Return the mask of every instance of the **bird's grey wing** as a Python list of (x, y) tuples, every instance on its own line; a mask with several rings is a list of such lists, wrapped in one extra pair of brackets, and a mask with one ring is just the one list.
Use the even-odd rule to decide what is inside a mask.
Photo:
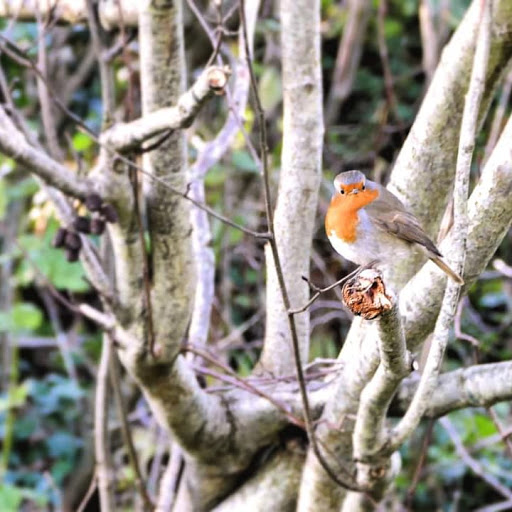
[(394, 235), (403, 240), (412, 243), (416, 243), (422, 246), (430, 253), (434, 256), (441, 256), (441, 254), (433, 242), (425, 232), (414, 215), (407, 211), (399, 199), (384, 188), (379, 186), (379, 196), (376, 200), (365, 207), (369, 214), (375, 226), (387, 233)]

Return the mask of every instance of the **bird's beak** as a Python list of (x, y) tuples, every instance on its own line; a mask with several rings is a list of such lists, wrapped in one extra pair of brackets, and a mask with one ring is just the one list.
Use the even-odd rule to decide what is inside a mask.
[(351, 193), (353, 194), (357, 194), (359, 193), (359, 189), (356, 188), (352, 190)]

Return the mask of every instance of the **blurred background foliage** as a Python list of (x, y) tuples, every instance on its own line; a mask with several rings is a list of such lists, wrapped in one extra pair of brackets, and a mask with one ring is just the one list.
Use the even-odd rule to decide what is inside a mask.
[[(51, 241), (58, 226), (51, 205), (34, 180), (11, 160), (0, 156), (0, 340), (1, 351), (0, 398), (0, 510), (72, 510), (84, 493), (94, 471), (91, 432), (94, 383), (101, 341), (98, 330), (60, 302), (54, 290), (58, 290), (71, 302), (98, 302), (78, 263), (67, 263), (62, 252), (52, 248)], [(323, 219), (331, 192), (331, 180), (338, 172), (357, 167), (384, 183), (418, 110), (427, 86), (417, 0), (389, 0), (383, 13), (382, 4), (374, 0), (351, 93), (325, 131), (324, 169), (312, 263), (312, 280), (318, 285), (328, 285), (352, 268), (332, 251), (323, 233)], [(459, 437), (464, 449), (486, 474), (492, 475), (505, 486), (512, 486), (512, 452), (499, 435), (498, 426), (507, 434), (512, 433), (511, 405), (505, 403), (488, 410), (466, 410), (449, 415), (449, 428), (438, 422), (424, 424), (402, 451), (404, 467), (390, 500), (412, 510), (472, 510), (502, 498), (468, 464), (454, 443), (453, 430)], [(249, 237), (212, 219), (213, 246), (216, 259), (216, 292), (210, 337), (211, 347), (241, 375), (248, 376), (260, 352), (264, 328), (264, 248)], [(462, 302), (444, 366), (449, 370), (480, 362), (502, 361), (512, 357), (512, 280), (505, 275), (512, 264), (512, 237), (509, 232), (492, 263)], [(86, 27), (53, 24), (45, 36), (51, 82), (63, 101), (94, 130), (99, 132), (101, 116), (100, 86)], [(230, 151), (206, 176), (207, 202), (217, 210), (254, 229), (265, 222), (257, 167), (241, 133)], [(274, 192), (278, 184), (282, 131), (282, 98), (277, 4), (269, 0), (263, 3), (256, 33), (255, 57), (260, 93), (267, 114)], [(126, 379), (123, 390), (129, 404), (129, 418), (150, 492), (154, 492), (166, 458), (166, 435), (156, 424), (138, 390)], [(312, 309), (311, 359), (336, 357), (351, 322), (335, 291), (315, 303)], [(1, 63), (16, 103), (36, 137), (44, 142), (34, 74), (1, 53)], [(347, 1), (322, 0), (322, 63), (326, 98), (331, 88), (337, 51), (347, 19)], [(123, 55), (115, 59), (118, 119), (131, 119), (140, 113), (136, 38), (132, 38)], [(65, 150), (66, 165), (83, 173), (93, 164), (98, 150), (91, 138), (78, 130), (71, 120), (56, 109), (61, 147)], [(134, 476), (120, 438), (118, 418), (112, 410), (111, 429), (119, 510), (133, 510)], [(216, 98), (206, 105), (189, 133), (191, 162), (197, 153), (197, 140), (212, 140), (227, 116), (225, 99)], [(185, 25), (189, 81), (195, 78), (209, 56), (210, 46), (191, 12), (186, 8)], [(431, 0), (441, 44), (445, 43), (467, 9), (469, 0)], [(37, 58), (38, 24), (0, 21), (3, 35), (23, 48), (33, 59)], [(499, 90), (479, 140), (472, 177), (474, 185), (486, 155), (486, 146), (505, 87)], [(254, 112), (248, 106), (244, 128), (253, 137)], [(384, 79), (384, 66), (388, 65), (392, 78), (392, 99)], [(237, 52), (236, 35), (225, 38), (229, 52)], [(382, 28), (388, 57), (384, 62), (378, 33)], [(505, 99), (504, 120), (511, 110), (507, 95)], [(82, 78), (70, 89), (69, 82), (80, 72)], [(87, 510), (96, 510), (94, 497)]]

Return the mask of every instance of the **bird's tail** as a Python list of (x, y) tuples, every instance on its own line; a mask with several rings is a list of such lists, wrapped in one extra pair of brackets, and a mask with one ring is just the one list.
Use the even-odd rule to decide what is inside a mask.
[(430, 259), (440, 268), (452, 279), (457, 283), (460, 285), (464, 285), (464, 280), (454, 271), (450, 268), (446, 262), (440, 257), (436, 256), (431, 256)]

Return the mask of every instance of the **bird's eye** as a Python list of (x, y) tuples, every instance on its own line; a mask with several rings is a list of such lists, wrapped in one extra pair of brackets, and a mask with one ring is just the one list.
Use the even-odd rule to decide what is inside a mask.
[(340, 188), (340, 192), (341, 194), (345, 194), (345, 193), (344, 189)]
[(366, 188), (365, 185), (363, 185), (361, 189), (363, 192)]

